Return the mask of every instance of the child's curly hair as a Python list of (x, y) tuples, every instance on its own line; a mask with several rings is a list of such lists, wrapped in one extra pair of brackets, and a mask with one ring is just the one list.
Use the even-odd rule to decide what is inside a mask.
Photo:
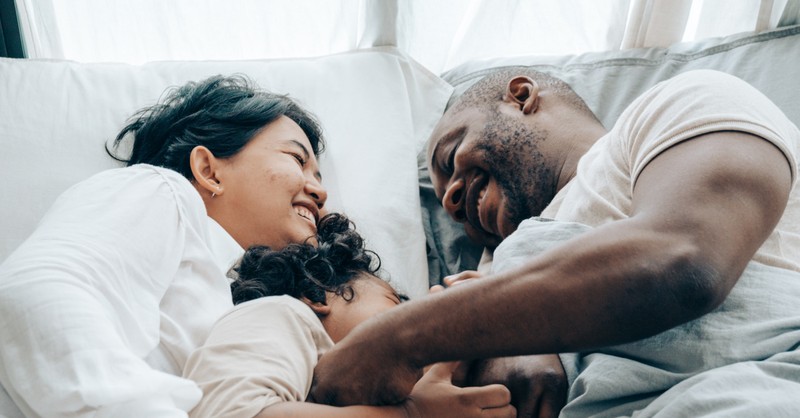
[(325, 303), (326, 299), (325, 292), (332, 292), (350, 301), (354, 295), (350, 283), (352, 279), (361, 274), (367, 273), (375, 275), (380, 268), (380, 259), (377, 254), (364, 248), (364, 240), (355, 230), (354, 224), (343, 214), (332, 213), (320, 219), (317, 236), (318, 247), (308, 244), (292, 244), (277, 252), (265, 246), (255, 246), (248, 249), (240, 261), (233, 269), (235, 279), (231, 284), (233, 304), (238, 304), (251, 300), (267, 296), (288, 295), (296, 298), (305, 297), (311, 301)]

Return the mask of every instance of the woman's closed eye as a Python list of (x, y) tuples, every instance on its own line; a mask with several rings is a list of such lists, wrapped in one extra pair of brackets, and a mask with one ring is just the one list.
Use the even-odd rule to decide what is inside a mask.
[(304, 157), (299, 154), (295, 153), (289, 153), (297, 160), (301, 167), (305, 167), (307, 161)]

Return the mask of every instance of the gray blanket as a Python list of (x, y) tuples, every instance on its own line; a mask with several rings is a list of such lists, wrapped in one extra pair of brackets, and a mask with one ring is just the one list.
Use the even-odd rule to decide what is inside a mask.
[[(800, 417), (800, 273), (751, 262), (724, 303), (711, 313), (688, 323), (643, 340), (589, 352), (560, 354), (570, 383), (568, 403), (561, 413), (563, 417)], [(526, 221), (495, 250), (493, 272), (514, 268), (530, 257), (586, 231), (589, 227), (579, 224), (533, 218)]]

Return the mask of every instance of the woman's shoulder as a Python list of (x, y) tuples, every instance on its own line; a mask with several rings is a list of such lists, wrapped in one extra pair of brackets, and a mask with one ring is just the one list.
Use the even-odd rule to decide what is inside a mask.
[(149, 188), (156, 189), (165, 185), (175, 189), (180, 192), (184, 192), (194, 189), (189, 180), (176, 171), (166, 168), (145, 164), (138, 164), (127, 167), (113, 168), (99, 172), (80, 183), (78, 185), (97, 183), (106, 183), (110, 185), (119, 184), (125, 184), (129, 187), (135, 185), (139, 188)]
[(193, 213), (198, 216), (205, 216), (205, 208), (199, 194), (190, 181), (174, 170), (146, 164), (137, 164), (131, 166), (106, 170), (98, 173), (72, 187), (64, 194), (71, 195), (77, 195), (79, 199), (87, 201), (94, 200), (112, 200), (120, 203), (125, 202), (134, 206), (161, 207), (177, 206), (180, 212)]

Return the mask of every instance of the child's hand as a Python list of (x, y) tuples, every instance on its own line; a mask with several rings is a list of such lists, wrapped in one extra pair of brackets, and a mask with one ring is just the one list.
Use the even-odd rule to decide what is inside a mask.
[(408, 418), (469, 418), (473, 417), (490, 418), (516, 418), (516, 409), (510, 405), (511, 397), (509, 390), (503, 385), (496, 384), (479, 387), (460, 388), (453, 385), (451, 381), (453, 372), (458, 366), (460, 362), (435, 363), (417, 383), (403, 406)]
[(477, 271), (473, 270), (468, 270), (448, 276), (443, 279), (443, 283), (449, 287), (465, 283), (483, 276), (483, 274)]
[[(462, 272), (447, 276), (443, 279), (443, 283), (448, 287), (454, 286), (456, 285), (465, 283), (478, 278), (482, 277), (483, 274), (477, 271), (471, 270), (467, 270)], [(429, 288), (429, 294), (437, 293), (445, 289), (445, 286), (441, 285), (435, 285)]]

